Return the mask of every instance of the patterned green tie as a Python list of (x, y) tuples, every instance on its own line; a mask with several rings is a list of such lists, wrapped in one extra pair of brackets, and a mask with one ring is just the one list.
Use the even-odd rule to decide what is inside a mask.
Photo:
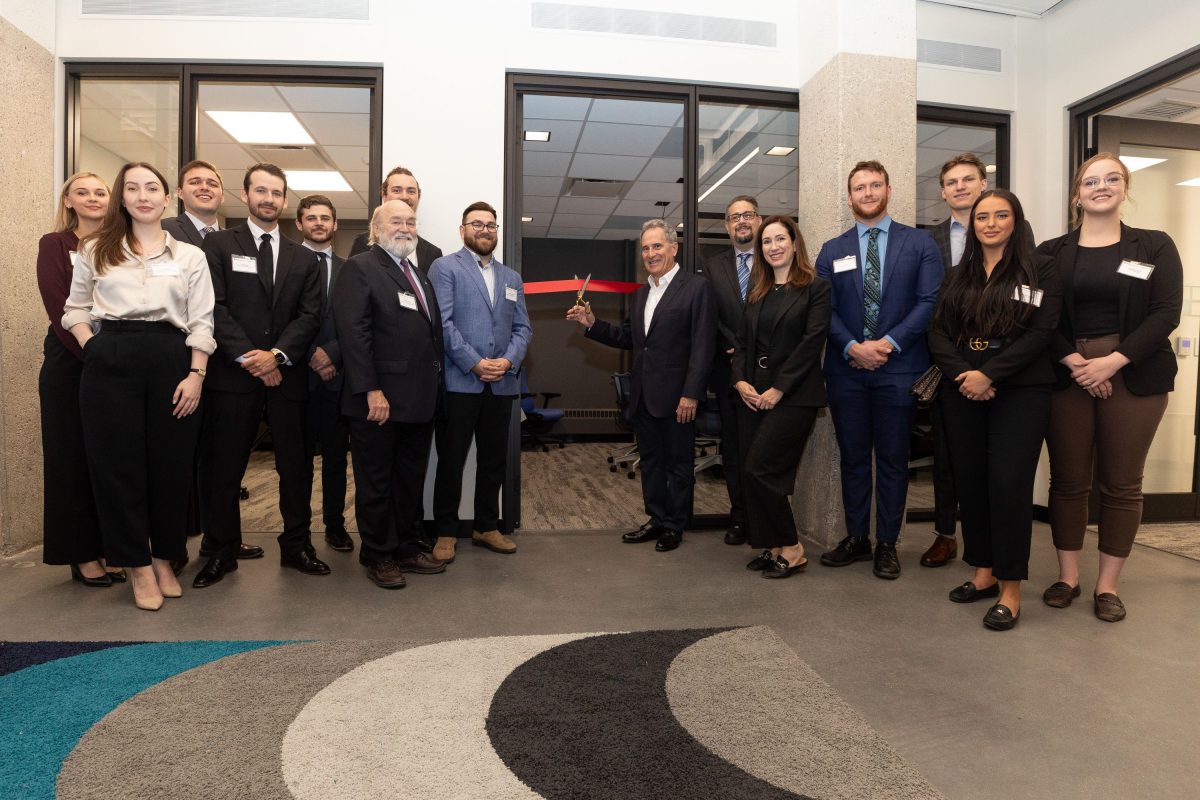
[(864, 327), (863, 332), (864, 340), (871, 340), (875, 338), (882, 298), (881, 285), (881, 272), (878, 245), (878, 239), (881, 229), (872, 227), (868, 232), (869, 239), (866, 257), (867, 266), (863, 277), (864, 307)]

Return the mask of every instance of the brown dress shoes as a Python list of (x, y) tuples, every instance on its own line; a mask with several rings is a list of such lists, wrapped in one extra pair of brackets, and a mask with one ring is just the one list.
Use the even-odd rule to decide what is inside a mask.
[(938, 535), (933, 543), (921, 558), (919, 563), (925, 567), (942, 567), (957, 557), (957, 542), (955, 538)]

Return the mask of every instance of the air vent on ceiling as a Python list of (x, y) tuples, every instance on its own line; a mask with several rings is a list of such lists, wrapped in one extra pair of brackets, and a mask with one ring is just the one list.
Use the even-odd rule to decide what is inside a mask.
[(201, 5), (191, 0), (82, 0), (82, 14), (103, 16), (174, 17), (226, 17), (284, 19), (323, 19), (365, 21), (369, 20), (369, 0), (260, 0), (251, 4), (240, 0), (209, 0)]
[(535, 28), (694, 40), (766, 47), (776, 47), (777, 25), (773, 22), (644, 10), (575, 5), (564, 3), (532, 2), (531, 7), (531, 26)]
[(917, 39), (917, 60), (921, 64), (969, 69), (993, 72), (1002, 72), (1002, 51), (997, 48), (979, 46), (960, 43), (925, 39)]
[(567, 196), (576, 197), (603, 198), (619, 198), (628, 182), (600, 179), (578, 178), (573, 180), (567, 192)]
[(1200, 106), (1176, 100), (1160, 100), (1143, 109), (1134, 112), (1134, 116), (1165, 120), (1174, 120), (1200, 110)]

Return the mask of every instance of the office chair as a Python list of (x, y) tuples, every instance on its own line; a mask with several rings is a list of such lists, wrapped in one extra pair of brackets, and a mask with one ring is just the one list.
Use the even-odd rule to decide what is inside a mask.
[[(632, 412), (629, 407), (631, 389), (630, 388), (630, 373), (613, 373), (611, 378), (614, 388), (618, 414), (616, 420), (618, 428), (626, 432), (633, 432), (633, 427), (631, 419)], [(616, 473), (618, 469), (627, 470), (626, 477), (633, 480), (641, 463), (636, 442), (611, 451), (607, 457), (607, 461), (610, 465), (610, 472)]]
[(717, 400), (714, 394), (709, 392), (697, 410), (695, 426), (695, 453), (694, 474), (698, 474), (704, 470), (716, 465), (724, 466), (720, 452), (721, 434), (721, 422)]
[(543, 452), (549, 452), (549, 444), (556, 443), (560, 449), (565, 447), (565, 442), (559, 437), (547, 435), (557, 422), (565, 416), (565, 410), (548, 408), (552, 399), (560, 397), (562, 393), (546, 392), (537, 393), (544, 399), (542, 408), (536, 408), (536, 394), (530, 392), (524, 368), (520, 373), (521, 407), (524, 416), (521, 424), (522, 444), (535, 448), (540, 447)]

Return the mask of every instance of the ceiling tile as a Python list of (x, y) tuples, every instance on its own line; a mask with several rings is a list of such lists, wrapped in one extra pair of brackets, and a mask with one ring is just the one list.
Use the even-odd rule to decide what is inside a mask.
[(630, 180), (636, 178), (647, 162), (647, 158), (636, 156), (576, 154), (568, 174), (572, 177), (608, 180)]
[(532, 195), (557, 197), (562, 189), (563, 185), (563, 179), (552, 177), (523, 177), (523, 193), (527, 196)]
[(321, 112), (370, 114), (370, 89), (351, 86), (303, 86), (278, 84), (278, 90), (292, 110), (299, 112), (306, 111)]
[(364, 141), (361, 146), (339, 145), (332, 145), (322, 142), (322, 149), (329, 157), (337, 168), (345, 172), (354, 172), (366, 170), (369, 165), (369, 145)]
[(598, 214), (607, 217), (617, 206), (618, 200), (614, 198), (587, 198), (563, 197), (558, 201), (557, 208), (558, 213), (575, 214)]
[(663, 182), (675, 182), (683, 176), (683, 158), (672, 158), (658, 157), (651, 159), (639, 177), (639, 180)]
[[(649, 156), (655, 154), (667, 134), (672, 129), (665, 127), (597, 122), (589, 121), (584, 128), (576, 150), (581, 153)], [(679, 155), (682, 151), (676, 150), (674, 154)]]
[(634, 200), (665, 201), (677, 201), (682, 199), (683, 189), (683, 184), (639, 180), (631, 186), (625, 195), (625, 199)]
[(571, 153), (565, 152), (525, 152), (522, 159), (523, 163), (523, 171), (526, 176), (549, 176), (564, 177), (571, 160)]
[(370, 140), (370, 114), (344, 114), (307, 112), (297, 115), (302, 124), (316, 141), (323, 145), (366, 145)]
[(289, 111), (287, 105), (272, 84), (225, 84), (210, 82), (200, 82), (198, 90), (198, 106), (201, 111)]
[(580, 214), (564, 213), (560, 212), (556, 212), (551, 223), (552, 228), (557, 229), (568, 227), (581, 229), (590, 227), (597, 230), (604, 225), (608, 218), (608, 214)]
[(525, 94), (523, 98), (523, 116), (527, 119), (534, 118), (568, 120), (581, 120), (585, 119), (592, 102), (591, 98), (570, 96), (542, 95)]
[(630, 123), (643, 125), (674, 126), (682, 118), (683, 106), (678, 102), (659, 102), (651, 101), (601, 98), (595, 100), (591, 113), (588, 117), (589, 121)]
[(530, 215), (552, 213), (556, 208), (558, 201), (558, 197), (550, 197), (526, 195), (522, 197), (521, 205), (524, 213)]
[(524, 124), (524, 130), (549, 131), (551, 136), (548, 142), (522, 141), (525, 152), (547, 151), (560, 152), (574, 152), (583, 123), (578, 121), (527, 118)]

